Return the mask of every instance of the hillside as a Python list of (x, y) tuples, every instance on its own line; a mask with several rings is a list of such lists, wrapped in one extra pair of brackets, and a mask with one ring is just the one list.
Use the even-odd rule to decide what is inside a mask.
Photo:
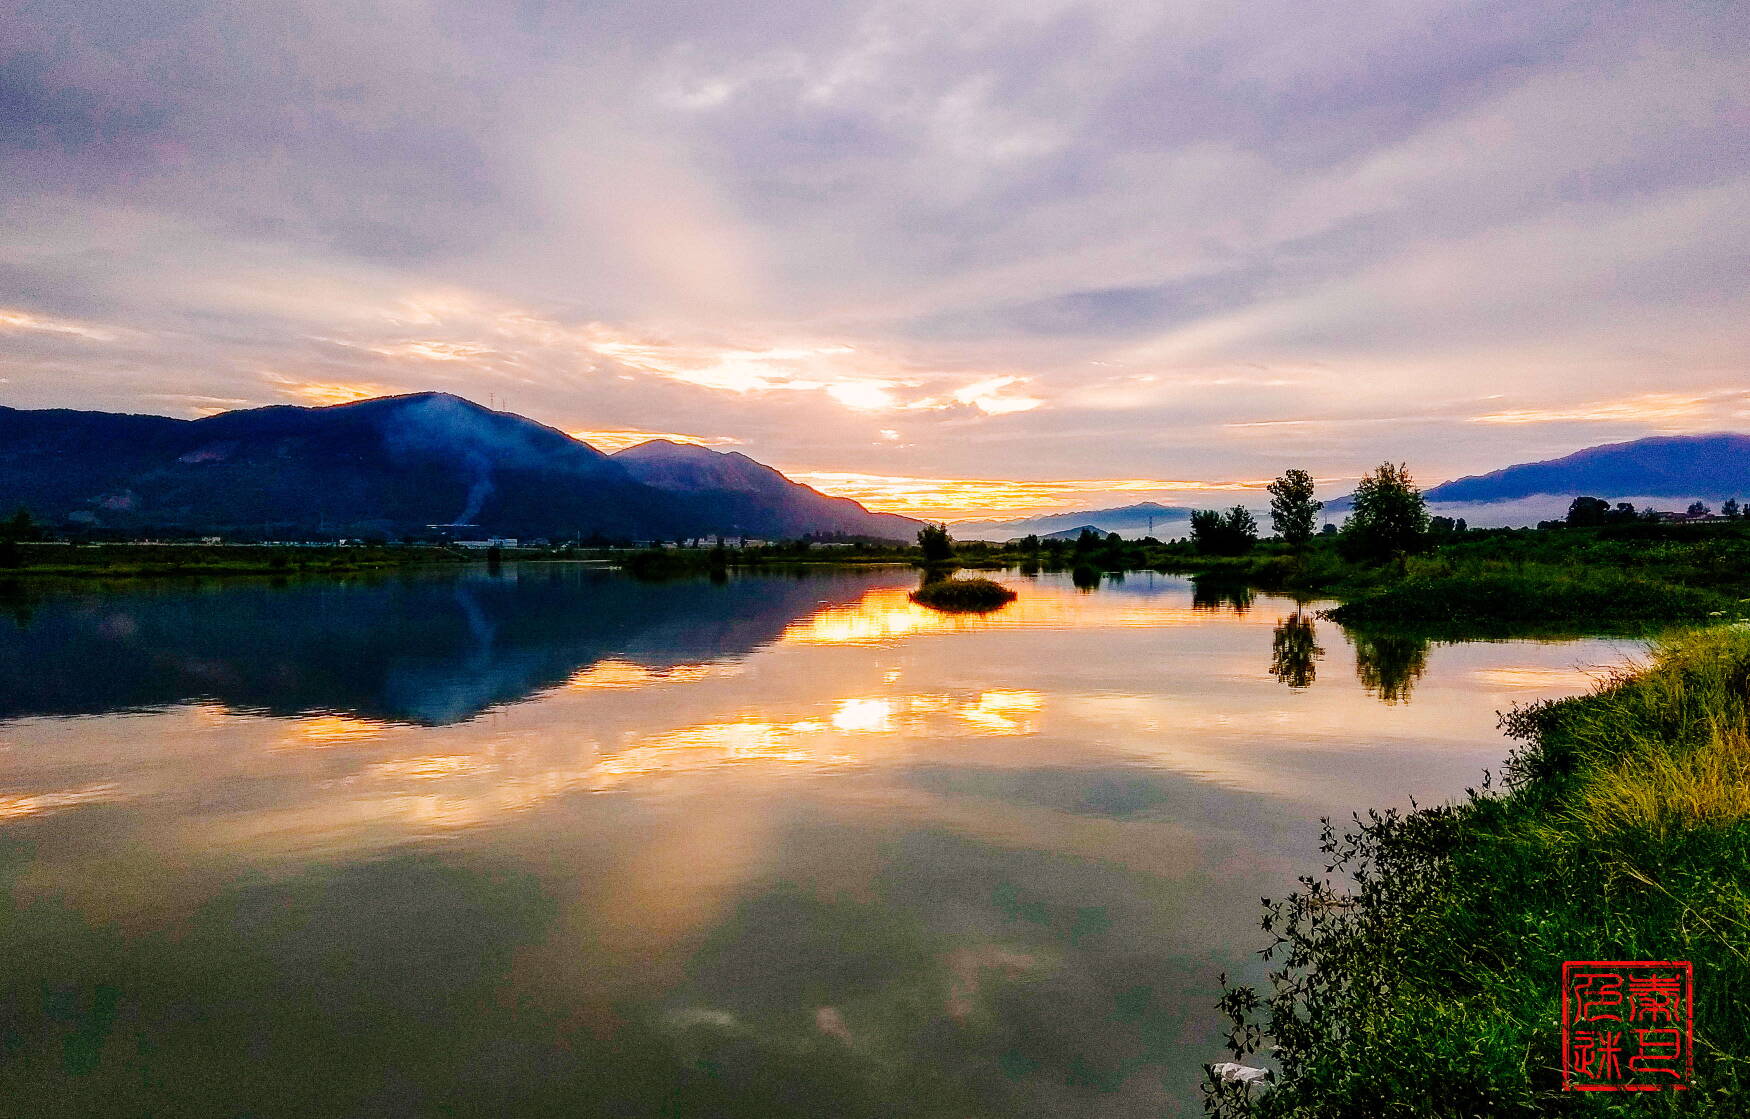
[(908, 537), (915, 529), (773, 475), (757, 493), (655, 475), (645, 482), (627, 464), (553, 428), (511, 413), (493, 411), (447, 393), (420, 393), (325, 407), (278, 406), (230, 412), (195, 420), (57, 409), (34, 411), (0, 408), (0, 506), (24, 506), (40, 519), (112, 532), (189, 531), (255, 536), (425, 534), (428, 525), (466, 523), (488, 532), (527, 536), (607, 535), (644, 538), (727, 533), (773, 536), (843, 532)]
[(1464, 477), (1432, 487), (1424, 494), (1431, 502), (1498, 502), (1541, 494), (1597, 496), (1607, 498), (1640, 496), (1721, 500), (1750, 493), (1750, 436), (1732, 432), (1691, 436), (1662, 436), (1587, 448), (1557, 459), (1511, 466), (1485, 474)]
[(714, 514), (727, 532), (792, 537), (810, 533), (833, 533), (911, 541), (923, 523), (894, 514), (872, 513), (851, 499), (826, 496), (739, 452), (718, 452), (705, 447), (662, 440), (652, 440), (613, 454), (611, 460), (639, 482), (674, 494), (709, 497)]

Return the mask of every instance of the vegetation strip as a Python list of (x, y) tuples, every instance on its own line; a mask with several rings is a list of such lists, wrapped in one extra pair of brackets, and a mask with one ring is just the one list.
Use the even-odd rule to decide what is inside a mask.
[[(1302, 877), (1299, 891), (1266, 905), (1263, 926), (1276, 939), (1266, 955), (1278, 965), (1265, 992), (1232, 985), (1221, 1000), (1233, 1023), (1230, 1048), (1242, 1063), (1267, 1053), (1277, 1066), (1277, 1086), (1263, 1093), (1213, 1075), (1206, 1090), (1209, 1113), (1226, 1117), (1616, 1115), (1741, 1116), (1750, 1085), (1750, 845), (1750, 627), (1733, 624), (1667, 638), (1644, 670), (1608, 680), (1591, 695), (1521, 708), (1503, 723), (1523, 744), (1509, 761), (1504, 792), (1485, 784), (1459, 804), (1369, 814), (1341, 837), (1326, 823), (1326, 875)], [(1563, 1093), (1558, 978), (1564, 960), (1691, 960), (1695, 977), (1695, 1079), (1685, 1093)]]

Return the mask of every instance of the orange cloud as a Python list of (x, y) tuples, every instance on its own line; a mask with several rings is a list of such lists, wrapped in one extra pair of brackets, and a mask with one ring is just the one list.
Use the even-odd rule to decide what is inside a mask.
[(394, 359), (408, 359), (422, 361), (453, 362), (467, 361), (494, 354), (490, 348), (473, 344), (437, 341), (410, 340), (402, 342), (369, 347), (371, 353)]
[(849, 410), (871, 412), (931, 410), (970, 405), (991, 416), (1024, 411), (1042, 406), (1044, 400), (1015, 391), (1027, 378), (1011, 375), (987, 376), (956, 386), (940, 373), (925, 373), (896, 358), (837, 342), (778, 342), (754, 347), (680, 342), (627, 333), (597, 322), (570, 332), (554, 323), (536, 323), (525, 315), (515, 321), (524, 328), (537, 324), (547, 332), (563, 331), (589, 351), (641, 372), (709, 389), (745, 395), (784, 391), (819, 391)]
[(1186, 495), (1258, 491), (1269, 485), (1269, 479), (1234, 481), (1136, 479), (1068, 480), (939, 479), (820, 471), (785, 471), (791, 477), (832, 495), (852, 498), (873, 508), (936, 520), (949, 520), (1018, 516), (1072, 509), (1086, 504), (1088, 494), (1123, 494), (1127, 500), (1142, 501), (1153, 497), (1174, 497), (1184, 501)]
[(633, 429), (601, 429), (597, 430), (579, 430), (567, 432), (570, 436), (606, 452), (611, 453), (654, 440), (665, 440), (676, 443), (713, 447), (740, 444), (740, 440), (726, 436), (699, 436), (670, 432), (656, 432)]
[(322, 405), (336, 405), (391, 394), (400, 390), (374, 383), (303, 382), (275, 374), (268, 374), (265, 379), (277, 385), (275, 391), (283, 395), (309, 404)]
[[(1594, 402), (1567, 407), (1510, 409), (1472, 417), (1472, 422), (1508, 425), (1572, 422), (1639, 423), (1663, 430), (1682, 430), (1716, 426), (1723, 415), (1744, 415), (1750, 406), (1750, 390), (1724, 389), (1697, 393), (1649, 393), (1613, 401)], [(1722, 411), (1738, 404), (1737, 412)]]
[(30, 332), (55, 334), (82, 338), (89, 341), (112, 341), (115, 336), (112, 332), (70, 320), (46, 317), (15, 309), (0, 309), (0, 333)]

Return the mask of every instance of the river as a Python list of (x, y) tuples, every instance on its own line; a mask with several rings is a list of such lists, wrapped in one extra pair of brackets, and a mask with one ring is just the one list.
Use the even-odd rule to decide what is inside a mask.
[(1197, 1113), (1200, 1065), (1221, 1058), (1216, 974), (1261, 977), (1259, 903), (1317, 867), (1320, 817), (1458, 796), (1507, 755), (1495, 712), (1538, 698), (1578, 693), (1637, 650), (1627, 642), (1357, 642), (1284, 597), (1198, 593), (1182, 578), (1136, 573), (1084, 592), (1063, 575), (1000, 575), (1021, 597), (987, 617), (944, 616), (910, 604), (911, 571), (823, 569), (652, 584), (571, 564), (528, 565), (316, 581), (233, 581), (7, 594), (0, 635), (0, 1116), (1154, 1116)]

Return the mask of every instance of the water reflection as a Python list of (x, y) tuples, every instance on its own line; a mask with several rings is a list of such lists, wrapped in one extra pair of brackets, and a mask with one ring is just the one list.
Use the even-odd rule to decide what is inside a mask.
[[(1201, 1064), (1220, 1053), (1214, 973), (1256, 976), (1257, 897), (1280, 894), (1315, 852), (1318, 817), (1459, 791), (1503, 754), (1492, 712), (1512, 701), (1584, 689), (1606, 646), (1494, 645), (1424, 647), (1415, 702), (1384, 704), (1347, 673), (1317, 678), (1312, 609), (1263, 595), (1258, 610), (1198, 607), (1185, 581), (1141, 572), (1085, 597), (1065, 573), (1013, 578), (1021, 599), (994, 616), (955, 618), (912, 605), (909, 570), (641, 585), (597, 573), (505, 567), (499, 580), (445, 577), (300, 586), (161, 589), (40, 599), (31, 631), (0, 638), (12, 666), (55, 665), (57, 683), (0, 681), (0, 702), (39, 717), (0, 720), (0, 1003), (8, 1008), (5, 1108), (23, 1114), (369, 1114), (1115, 1117), (1196, 1114)], [(122, 651), (121, 685), (70, 666)]]
[(1365, 689), (1387, 704), (1407, 703), (1416, 683), (1426, 671), (1431, 640), (1410, 634), (1367, 633), (1360, 631), (1349, 631), (1348, 636), (1355, 650), (1357, 676)]
[(640, 584), (608, 572), (574, 566), (506, 567), (458, 577), (455, 573), (290, 584), (150, 586), (128, 594), (69, 593), (36, 600), (28, 623), (0, 627), (0, 718), (154, 709), (199, 699), (269, 715), (327, 713), (370, 720), (438, 725), (454, 723), (555, 687), (630, 686), (697, 671), (700, 664), (736, 657), (779, 638), (797, 620), (828, 606), (857, 603), (868, 585), (855, 575), (792, 578)]
[(1276, 678), (1292, 688), (1305, 688), (1311, 686), (1316, 678), (1316, 661), (1325, 651), (1316, 644), (1316, 632), (1313, 621), (1304, 611), (1296, 610), (1293, 614), (1281, 620), (1273, 630), (1271, 672)]
[(1251, 609), (1255, 593), (1250, 586), (1218, 578), (1199, 578), (1192, 581), (1192, 605), (1195, 610), (1219, 612), (1225, 609), (1237, 615), (1244, 615)]

